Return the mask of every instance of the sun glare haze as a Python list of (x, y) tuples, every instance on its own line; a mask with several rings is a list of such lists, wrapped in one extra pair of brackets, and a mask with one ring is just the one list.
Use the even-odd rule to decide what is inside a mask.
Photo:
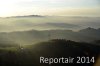
[(33, 14), (42, 15), (54, 15), (58, 16), (62, 15), (66, 16), (75, 15), (90, 16), (100, 16), (100, 1), (98, 0), (0, 0), (0, 17), (14, 16), (21, 15)]

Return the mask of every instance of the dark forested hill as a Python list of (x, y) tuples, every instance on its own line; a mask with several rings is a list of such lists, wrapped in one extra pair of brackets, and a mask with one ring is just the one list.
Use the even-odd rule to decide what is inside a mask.
[[(77, 42), (69, 40), (61, 39), (54, 39), (47, 41), (38, 43), (36, 44), (30, 45), (26, 45), (26, 47), (21, 47), (23, 48), (18, 47), (14, 47), (16, 48), (16, 50), (10, 49), (6, 50), (8, 49), (0, 49), (0, 66), (95, 66), (93, 65), (97, 62), (96, 59), (97, 61), (99, 54), (100, 56), (100, 46), (98, 45), (86, 43), (81, 42)], [(52, 62), (52, 64), (46, 63), (40, 63), (40, 57), (51, 58), (63, 58), (61, 57), (66, 58), (71, 57), (75, 58), (74, 62), (72, 63), (65, 63), (67, 64), (61, 63), (57, 63), (53, 64)], [(92, 56), (93, 58), (94, 56), (94, 62), (92, 61), (89, 63), (87, 63), (87, 61), (84, 63), (80, 63), (76, 64), (77, 60), (78, 60), (77, 57), (89, 57), (91, 61)], [(99, 64), (98, 66), (100, 66)]]

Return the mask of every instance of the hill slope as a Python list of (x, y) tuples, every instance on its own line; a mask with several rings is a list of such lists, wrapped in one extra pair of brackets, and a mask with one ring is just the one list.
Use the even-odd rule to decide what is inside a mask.
[(74, 62), (70, 64), (66, 63), (66, 64), (61, 63), (59, 64), (55, 63), (57, 64), (51, 64), (51, 66), (76, 66), (74, 65), (79, 66), (93, 66), (94, 64), (93, 62), (89, 63), (85, 63), (81, 64), (83, 63), (76, 64), (77, 58), (75, 57), (87, 57), (92, 58), (90, 57), (95, 57), (95, 63), (96, 61), (96, 60), (100, 53), (100, 46), (87, 43), (76, 42), (68, 40), (60, 39), (54, 39), (49, 41), (38, 43), (39, 44), (29, 45), (25, 45), (27, 46), (22, 48), (24, 49), (19, 48), (18, 47), (16, 51), (6, 50), (0, 50), (0, 66), (49, 66), (49, 63), (40, 63), (40, 57), (43, 56), (41, 57), (52, 58), (58, 58), (65, 57), (63, 58), (72, 57), (76, 59), (75, 61), (74, 59)]
[(75, 32), (71, 30), (47, 30), (39, 31), (35, 30), (23, 31), (16, 32), (4, 33), (0, 33), (0, 39), (10, 41), (12, 41), (16, 43), (23, 44), (30, 44), (34, 43), (48, 40), (53, 39), (64, 39), (76, 41), (89, 42), (97, 40), (100, 40), (100, 29), (88, 28), (84, 29), (83, 29), (77, 32)]

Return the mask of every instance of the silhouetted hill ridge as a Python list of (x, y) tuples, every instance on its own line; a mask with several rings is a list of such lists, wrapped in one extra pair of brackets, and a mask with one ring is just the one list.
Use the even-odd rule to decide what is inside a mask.
[(45, 16), (37, 15), (24, 15), (22, 16), (15, 16), (5, 17), (8, 18), (24, 18), (27, 17), (25, 18), (30, 17), (43, 17)]
[(6, 40), (11, 41), (9, 40), (23, 44), (32, 44), (34, 42), (44, 41), (52, 39), (66, 39), (75, 41), (86, 42), (91, 42), (95, 40), (100, 40), (100, 29), (88, 28), (84, 29), (83, 29), (77, 32), (75, 32), (71, 30), (44, 30), (40, 31), (36, 30), (20, 31), (7, 33), (0, 33), (0, 39)]
[(14, 49), (11, 50), (10, 48), (10, 50), (0, 49), (0, 66), (92, 66), (95, 64), (93, 63), (87, 63), (81, 64), (83, 63), (77, 64), (76, 63), (77, 60), (74, 60), (74, 62), (70, 64), (71, 63), (65, 63), (67, 64), (62, 63), (58, 63), (52, 64), (51, 65), (46, 63), (40, 63), (40, 60), (39, 59), (41, 56), (47, 58), (63, 58), (61, 57), (65, 58), (72, 57), (76, 59), (78, 58), (76, 58), (77, 56), (82, 57), (95, 57), (95, 61), (100, 53), (100, 46), (95, 45), (93, 44), (82, 42), (77, 42), (69, 40), (63, 39), (52, 39), (47, 41), (46, 41), (30, 45), (27, 45), (27, 47), (23, 47), (23, 49), (19, 48), (21, 47), (17, 48), (15, 46), (16, 50), (15, 51), (11, 51)]

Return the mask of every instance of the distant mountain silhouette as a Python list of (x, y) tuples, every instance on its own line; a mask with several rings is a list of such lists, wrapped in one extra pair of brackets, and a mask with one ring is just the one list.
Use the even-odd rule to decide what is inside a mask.
[(76, 41), (86, 42), (90, 42), (96, 40), (100, 40), (100, 29), (88, 28), (84, 29), (83, 29), (77, 32), (75, 32), (71, 30), (47, 30), (39, 31), (35, 30), (23, 31), (14, 32), (6, 33), (0, 33), (0, 39), (7, 40), (11, 40), (15, 42), (17, 42), (23, 44), (32, 44), (34, 41), (34, 43), (48, 40), (53, 39), (66, 39)]
[(90, 42), (98, 45), (100, 45), (100, 40), (97, 40)]
[(80, 30), (80, 32), (84, 32), (83, 33), (85, 32), (90, 33), (99, 33), (100, 29), (96, 29), (89, 27), (88, 28)]
[(32, 14), (34, 15), (24, 15), (16, 16), (8, 17), (0, 18), (1, 22), (0, 23), (0, 32), (5, 32), (20, 31), (33, 29), (36, 30), (52, 30), (59, 29), (74, 30), (79, 30), (85, 28), (89, 26), (95, 28), (99, 28), (100, 24), (100, 18), (94, 17), (88, 17), (84, 18), (86, 17), (74, 16), (48, 16), (36, 15)]
[(25, 15), (23, 16), (16, 16), (6, 17), (9, 18), (19, 18), (30, 17), (44, 17), (40, 15)]

